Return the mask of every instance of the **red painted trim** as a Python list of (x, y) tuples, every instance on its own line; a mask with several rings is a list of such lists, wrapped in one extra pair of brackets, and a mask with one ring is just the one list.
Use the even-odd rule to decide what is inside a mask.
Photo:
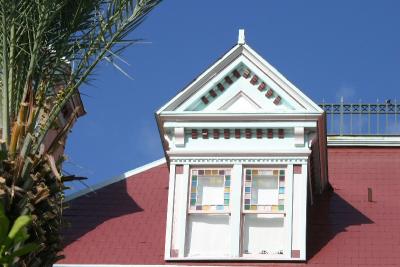
[(225, 90), (224, 86), (220, 83), (219, 84), (218, 82), (217, 87), (219, 90), (219, 91), (223, 92)]
[(277, 96), (273, 102), (276, 106), (277, 105), (281, 102), (281, 97), (279, 96)]
[(268, 129), (267, 132), (267, 137), (270, 139), (274, 138), (273, 137), (273, 129)]
[(203, 139), (208, 139), (209, 136), (208, 129), (202, 129), (202, 135)]
[(248, 140), (249, 139), (253, 136), (252, 135), (251, 129), (245, 129), (245, 136)]
[(265, 96), (268, 98), (272, 97), (273, 93), (273, 91), (274, 90), (270, 89), (266, 92)]
[(192, 129), (191, 135), (192, 137), (192, 139), (197, 139), (198, 138), (198, 134), (197, 129)]
[(257, 129), (256, 131), (256, 135), (259, 140), (260, 138), (261, 140), (263, 133), (262, 129)]
[(285, 135), (284, 129), (279, 129), (278, 132), (278, 138), (283, 139)]
[(293, 165), (293, 173), (296, 174), (301, 174), (302, 172), (302, 165)]
[(216, 93), (212, 88), (209, 92), (209, 93), (213, 98), (217, 97), (217, 94)]
[(239, 129), (235, 129), (235, 138), (239, 139), (240, 137), (241, 139), (241, 130)]
[(213, 138), (215, 139), (219, 139), (220, 135), (220, 133), (219, 129), (214, 129), (213, 132)]
[(228, 84), (232, 84), (233, 83), (232, 79), (228, 76), (227, 76), (224, 78), (225, 80)]
[(258, 90), (261, 91), (262, 91), (266, 88), (266, 84), (263, 82), (262, 81), (258, 87)]
[(254, 85), (258, 82), (258, 76), (256, 75), (254, 75), (250, 81), (251, 84)]
[(224, 137), (225, 139), (229, 139), (230, 137), (230, 130), (228, 129), (224, 129)]

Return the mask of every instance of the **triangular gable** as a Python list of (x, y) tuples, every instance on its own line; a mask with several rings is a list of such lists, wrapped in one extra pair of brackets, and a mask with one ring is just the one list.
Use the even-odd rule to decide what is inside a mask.
[[(156, 113), (166, 112), (179, 113), (193, 112), (204, 113), (245, 113), (249, 112), (288, 113), (323, 113), (322, 109), (305, 95), (259, 55), (246, 44), (238, 44), (233, 48)], [(230, 104), (234, 96), (240, 93), (246, 95), (249, 101), (254, 103), (261, 108), (257, 110), (252, 109), (250, 104), (247, 109), (241, 110), (221, 108)], [(240, 99), (243, 103), (244, 99)]]
[(241, 91), (237, 94), (222, 106), (218, 109), (222, 111), (233, 112), (244, 112), (242, 111), (249, 112), (255, 112), (261, 110), (261, 106), (259, 105), (255, 102), (242, 91)]

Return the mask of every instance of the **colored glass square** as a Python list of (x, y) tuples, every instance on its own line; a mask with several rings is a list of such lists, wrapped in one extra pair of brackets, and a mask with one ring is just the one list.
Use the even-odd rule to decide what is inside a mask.
[(284, 209), (284, 205), (279, 205), (278, 207), (279, 211), (283, 211)]
[(229, 199), (230, 195), (229, 193), (224, 193), (224, 199)]
[(280, 170), (279, 173), (280, 176), (284, 176), (285, 175), (285, 171), (284, 170)]
[(285, 188), (283, 187), (279, 187), (279, 194), (284, 194), (285, 192)]
[(277, 176), (279, 172), (278, 170), (274, 170), (273, 173), (273, 175)]
[(192, 187), (191, 189), (191, 193), (196, 193), (197, 189), (196, 191), (196, 187)]
[(245, 187), (245, 193), (250, 193), (251, 191), (251, 187)]
[(246, 170), (246, 175), (251, 175), (251, 170), (249, 169)]
[(229, 205), (229, 199), (224, 199), (224, 205)]
[(280, 176), (279, 179), (280, 181), (284, 181), (285, 179), (285, 177), (284, 176)]
[(218, 175), (219, 173), (219, 171), (217, 170), (212, 170), (212, 175)]
[(212, 171), (210, 170), (205, 170), (204, 174), (205, 172), (205, 175), (211, 175), (212, 173)]
[(252, 170), (252, 175), (255, 176), (253, 175), (258, 175), (258, 170)]
[(250, 205), (245, 205), (245, 210), (250, 210)]
[(230, 180), (226, 180), (225, 182), (225, 186), (230, 186)]
[(196, 203), (196, 199), (191, 199), (190, 204), (191, 206), (195, 206)]
[(230, 191), (230, 187), (225, 187), (224, 191), (225, 193), (229, 193)]
[(204, 175), (204, 170), (199, 170), (198, 173), (198, 175)]
[(192, 181), (197, 181), (197, 175), (192, 175)]
[(245, 204), (250, 204), (250, 199), (245, 199)]
[(204, 210), (209, 210), (210, 209), (210, 205), (203, 205), (202, 208)]
[(216, 208), (216, 210), (224, 210), (225, 206), (224, 208), (224, 205), (217, 205)]
[(202, 206), (198, 206), (200, 205), (196, 206), (196, 210), (202, 210)]
[(225, 171), (223, 170), (219, 170), (219, 175), (224, 175), (225, 173)]
[(191, 193), (191, 199), (196, 199), (196, 193)]
[(251, 181), (251, 176), (250, 175), (246, 175), (246, 181)]
[(257, 206), (255, 205), (251, 205), (250, 209), (253, 210), (257, 210)]
[(226, 175), (225, 178), (226, 181), (230, 181), (231, 180), (231, 176), (230, 175)]
[(276, 205), (272, 205), (271, 210), (272, 211), (278, 211), (278, 206)]

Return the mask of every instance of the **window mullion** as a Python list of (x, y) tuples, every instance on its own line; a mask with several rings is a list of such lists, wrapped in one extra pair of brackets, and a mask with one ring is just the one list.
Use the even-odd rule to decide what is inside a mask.
[[(179, 232), (178, 236), (179, 252), (179, 257), (182, 258), (185, 256), (185, 248), (186, 234), (187, 208), (188, 194), (182, 194), (182, 198), (180, 204), (181, 207), (179, 211), (179, 224), (178, 222), (179, 228), (178, 226)], [(180, 184), (181, 188), (183, 188), (187, 191), (189, 180), (189, 164), (188, 166), (187, 164), (183, 166), (183, 174), (180, 181), (175, 181)]]
[(230, 206), (231, 212), (230, 224), (231, 232), (231, 256), (235, 258), (240, 256), (241, 232), (241, 202), (242, 196), (241, 198), (242, 186), (242, 166), (243, 165), (239, 164), (234, 165), (232, 170), (231, 187), (231, 202)]

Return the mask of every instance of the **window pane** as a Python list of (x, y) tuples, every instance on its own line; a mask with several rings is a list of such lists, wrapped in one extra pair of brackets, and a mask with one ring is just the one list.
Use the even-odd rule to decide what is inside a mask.
[(244, 235), (243, 242), (243, 254), (254, 254), (277, 255), (283, 254), (284, 246), (284, 218), (274, 217), (270, 217), (277, 215), (269, 214), (247, 214), (244, 216), (243, 235)]
[(249, 210), (269, 212), (279, 212), (284, 210), (285, 179), (285, 170), (277, 169), (245, 169), (244, 186), (244, 211)]
[(188, 229), (186, 243), (186, 256), (214, 256), (221, 257), (230, 255), (230, 248), (231, 244), (230, 233), (230, 216), (223, 214), (190, 214), (188, 217)]
[(190, 196), (190, 210), (193, 211), (229, 211), (231, 177), (229, 169), (193, 169), (191, 173)]
[(252, 188), (251, 192), (252, 196), (252, 205), (278, 205), (278, 177), (272, 176), (253, 176), (252, 183)]

